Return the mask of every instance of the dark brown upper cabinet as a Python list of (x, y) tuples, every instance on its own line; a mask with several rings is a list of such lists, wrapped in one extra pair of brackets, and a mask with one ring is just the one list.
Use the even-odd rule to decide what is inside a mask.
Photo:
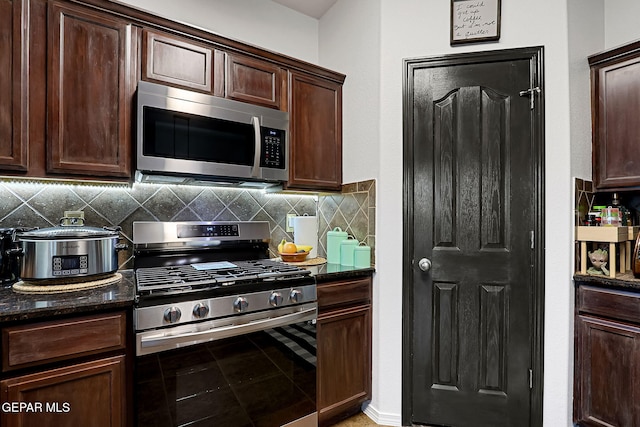
[(191, 90), (201, 91), (210, 94), (214, 92), (214, 70), (217, 63), (213, 48), (199, 43), (195, 43), (190, 40), (160, 32), (144, 30), (143, 35), (142, 58), (142, 79), (144, 80), (167, 84)]
[(593, 180), (596, 188), (610, 190), (640, 187), (640, 151), (637, 146), (640, 139), (640, 122), (636, 119), (640, 111), (640, 42), (636, 42), (591, 56), (587, 59), (591, 69), (592, 132)]
[(232, 99), (286, 111), (287, 104), (286, 99), (286, 81), (287, 75), (286, 70), (275, 64), (247, 56), (234, 53), (227, 53), (226, 82), (226, 97)]
[(290, 112), (290, 178), (286, 188), (294, 190), (329, 191), (340, 190), (342, 182), (342, 87), (344, 75), (315, 65), (214, 34), (210, 32), (153, 15), (117, 2), (102, 0), (0, 0), (0, 142), (0, 170), (2, 174), (44, 178), (98, 179), (123, 181), (131, 179), (133, 167), (135, 95), (138, 79), (146, 80)]
[(342, 84), (334, 81), (298, 72), (291, 72), (290, 81), (290, 170), (287, 188), (318, 190), (340, 190), (342, 183)]
[(21, 0), (0, 0), (0, 142), (0, 168), (8, 170), (21, 171), (27, 171), (27, 95), (23, 92), (27, 87), (28, 71), (26, 60), (22, 55), (24, 38), (23, 30), (23, 21), (26, 17), (26, 11)]
[(115, 15), (69, 3), (51, 2), (48, 11), (47, 132), (46, 150), (47, 160), (46, 173), (130, 178), (131, 174), (131, 134), (133, 99), (136, 80), (137, 28)]

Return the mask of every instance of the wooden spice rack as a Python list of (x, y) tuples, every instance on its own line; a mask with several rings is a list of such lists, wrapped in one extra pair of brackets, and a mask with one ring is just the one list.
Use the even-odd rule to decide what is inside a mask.
[[(640, 228), (639, 226), (601, 226), (597, 227), (591, 226), (576, 226), (576, 240), (580, 242), (580, 274), (587, 274), (587, 245), (589, 242), (598, 243), (608, 243), (610, 247), (608, 251), (609, 255), (608, 259), (609, 277), (614, 278), (619, 264), (619, 272), (623, 274), (627, 271), (631, 269), (632, 244), (635, 240)], [(617, 252), (619, 255), (619, 263), (617, 257)]]

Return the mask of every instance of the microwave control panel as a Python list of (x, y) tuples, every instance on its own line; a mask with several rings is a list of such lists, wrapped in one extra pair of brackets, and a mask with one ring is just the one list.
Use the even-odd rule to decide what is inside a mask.
[(261, 148), (260, 166), (264, 167), (281, 169), (285, 169), (285, 142), (286, 134), (284, 130), (264, 127), (261, 127)]

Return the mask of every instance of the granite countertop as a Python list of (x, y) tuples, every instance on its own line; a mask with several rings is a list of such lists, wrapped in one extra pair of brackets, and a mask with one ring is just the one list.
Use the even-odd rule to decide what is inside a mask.
[(11, 286), (0, 288), (0, 323), (45, 318), (61, 315), (77, 313), (88, 313), (98, 310), (127, 307), (132, 306), (135, 294), (133, 270), (121, 270), (122, 279), (119, 283), (86, 290), (80, 290), (71, 292), (51, 294), (24, 294), (15, 292)]
[(582, 284), (586, 284), (616, 288), (630, 290), (640, 291), (640, 279), (635, 278), (632, 272), (628, 272), (623, 274), (617, 273), (615, 278), (611, 278), (607, 276), (597, 275), (586, 275), (578, 273), (574, 274), (574, 281)]
[(375, 267), (371, 266), (367, 268), (359, 268), (351, 266), (347, 266), (336, 264), (325, 263), (317, 266), (308, 266), (303, 268), (309, 269), (316, 278), (317, 282), (324, 282), (332, 280), (339, 280), (354, 277), (371, 276), (375, 271)]
[[(97, 288), (63, 293), (45, 294), (24, 294), (15, 292), (11, 286), (0, 288), (0, 323), (48, 318), (61, 315), (72, 314), (88, 313), (98, 310), (102, 310), (129, 307), (133, 306), (135, 294), (135, 282), (132, 270), (120, 270), (123, 279), (118, 283)], [(319, 282), (369, 276), (375, 272), (374, 266), (363, 268), (326, 263), (322, 265), (304, 267), (310, 270), (317, 280)]]

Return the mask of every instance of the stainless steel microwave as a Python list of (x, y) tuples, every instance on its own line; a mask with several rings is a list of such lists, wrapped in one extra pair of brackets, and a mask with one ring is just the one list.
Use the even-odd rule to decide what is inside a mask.
[(138, 83), (137, 100), (136, 181), (141, 182), (188, 184), (214, 184), (253, 187), (264, 187), (281, 184), (288, 179), (288, 134), (289, 116), (286, 112), (167, 86), (142, 81)]

